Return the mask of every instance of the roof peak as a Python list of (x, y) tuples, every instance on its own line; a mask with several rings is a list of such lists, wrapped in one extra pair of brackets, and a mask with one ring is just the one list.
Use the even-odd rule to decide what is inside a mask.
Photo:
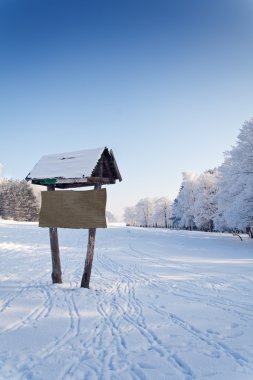
[(56, 187), (70, 187), (71, 184), (77, 186), (88, 186), (92, 185), (95, 179), (99, 182), (99, 179), (105, 183), (115, 183), (115, 179), (122, 180), (117, 164), (112, 151), (109, 151), (105, 145), (104, 147), (80, 150), (68, 152), (45, 155), (40, 159), (27, 176), (26, 180), (30, 180), (35, 184), (41, 184), (46, 185), (54, 183)]

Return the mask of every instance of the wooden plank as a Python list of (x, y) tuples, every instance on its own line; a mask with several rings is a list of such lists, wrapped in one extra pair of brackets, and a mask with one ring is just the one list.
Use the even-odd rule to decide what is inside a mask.
[(85, 183), (87, 182), (87, 178), (57, 178), (56, 180), (56, 184), (61, 184), (78, 183)]
[[(87, 183), (77, 184), (78, 183), (72, 184), (58, 184), (54, 187), (61, 189), (66, 189), (77, 188), (94, 186), (94, 183), (92, 182), (85, 182)], [(117, 183), (116, 182), (115, 180), (111, 180), (111, 181), (106, 184), (108, 185)]]
[(108, 178), (104, 177), (106, 178), (100, 177), (85, 177), (87, 178), (87, 182), (90, 182), (94, 184), (95, 183), (102, 185), (103, 184), (109, 184), (113, 182), (114, 180), (115, 182), (114, 178)]
[(43, 179), (33, 179), (32, 182), (34, 184), (45, 186), (51, 185), (52, 184), (59, 188), (83, 187), (90, 186), (94, 186), (95, 183), (104, 184), (114, 184), (116, 179), (112, 178), (90, 177), (86, 177), (84, 178), (71, 178), (67, 179), (65, 178)]
[[(50, 242), (51, 249), (52, 269), (52, 282), (55, 283), (62, 283), (62, 278), (61, 267), (60, 256), (58, 238), (58, 234), (57, 229), (58, 228), (54, 227), (53, 228), (49, 228)], [(48, 185), (47, 188), (48, 191), (53, 191), (55, 190), (55, 186), (53, 185)]]
[(32, 182), (34, 184), (42, 185), (45, 186), (50, 185), (54, 185), (56, 183), (56, 179), (54, 178), (47, 178), (45, 179), (33, 179)]

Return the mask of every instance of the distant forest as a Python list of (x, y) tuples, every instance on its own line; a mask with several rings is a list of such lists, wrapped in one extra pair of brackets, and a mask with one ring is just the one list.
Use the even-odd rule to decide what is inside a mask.
[(12, 219), (18, 221), (34, 221), (38, 220), (39, 206), (38, 198), (36, 196), (31, 186), (24, 180), (20, 181), (11, 179), (1, 179), (0, 184), (0, 217), (3, 219)]
[(193, 230), (246, 232), (253, 238), (253, 118), (243, 124), (237, 139), (236, 145), (229, 151), (224, 154), (224, 161), (220, 167), (207, 170), (199, 175), (192, 172), (184, 172), (181, 186), (178, 194), (173, 203), (167, 198), (158, 198), (154, 199), (146, 198), (140, 200), (135, 206), (125, 208), (124, 217), (127, 224), (135, 226), (176, 228)]

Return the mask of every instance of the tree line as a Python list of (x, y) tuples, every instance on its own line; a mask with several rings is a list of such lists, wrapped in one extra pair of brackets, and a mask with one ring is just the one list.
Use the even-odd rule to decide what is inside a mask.
[(124, 211), (124, 218), (125, 222), (129, 225), (135, 226), (150, 227), (162, 227), (167, 228), (172, 227), (172, 203), (169, 199), (165, 197), (159, 198), (146, 198), (142, 199), (134, 206), (130, 207), (126, 207)]
[(179, 228), (194, 230), (247, 232), (253, 238), (253, 118), (243, 124), (239, 133), (236, 144), (232, 149), (224, 154), (224, 161), (220, 167), (207, 170), (199, 175), (193, 172), (184, 172), (180, 189), (176, 199), (172, 203), (168, 198), (152, 199), (145, 198), (139, 201), (135, 206), (126, 208), (124, 214), (125, 222), (130, 225), (151, 227), (150, 226)]
[(4, 179), (0, 179), (0, 217), (3, 219), (11, 219), (17, 221), (37, 221), (39, 212), (39, 204), (38, 199), (35, 194), (30, 184), (24, 180)]

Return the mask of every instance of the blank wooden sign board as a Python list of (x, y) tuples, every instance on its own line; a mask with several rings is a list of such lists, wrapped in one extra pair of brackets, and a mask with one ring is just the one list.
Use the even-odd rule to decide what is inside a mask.
[[(27, 176), (26, 180), (31, 182), (36, 185), (47, 186), (47, 192), (42, 192), (42, 202), (39, 220), (39, 227), (49, 227), (52, 264), (52, 279), (53, 283), (62, 283), (62, 278), (57, 228), (82, 228), (89, 229), (87, 252), (81, 286), (89, 289), (89, 287), (95, 244), (96, 228), (106, 228), (106, 219), (105, 215), (107, 194), (105, 189), (100, 189), (104, 185), (113, 184), (118, 180), (122, 180), (113, 152), (106, 147), (43, 156), (38, 162)], [(58, 188), (61, 189), (87, 187), (92, 185), (95, 190), (77, 191), (70, 190), (64, 191), (53, 191)]]
[(77, 191), (70, 190), (62, 191), (41, 192), (42, 200), (39, 218), (39, 227), (82, 228), (107, 228), (105, 212), (106, 204), (106, 189), (97, 189), (99, 190)]

